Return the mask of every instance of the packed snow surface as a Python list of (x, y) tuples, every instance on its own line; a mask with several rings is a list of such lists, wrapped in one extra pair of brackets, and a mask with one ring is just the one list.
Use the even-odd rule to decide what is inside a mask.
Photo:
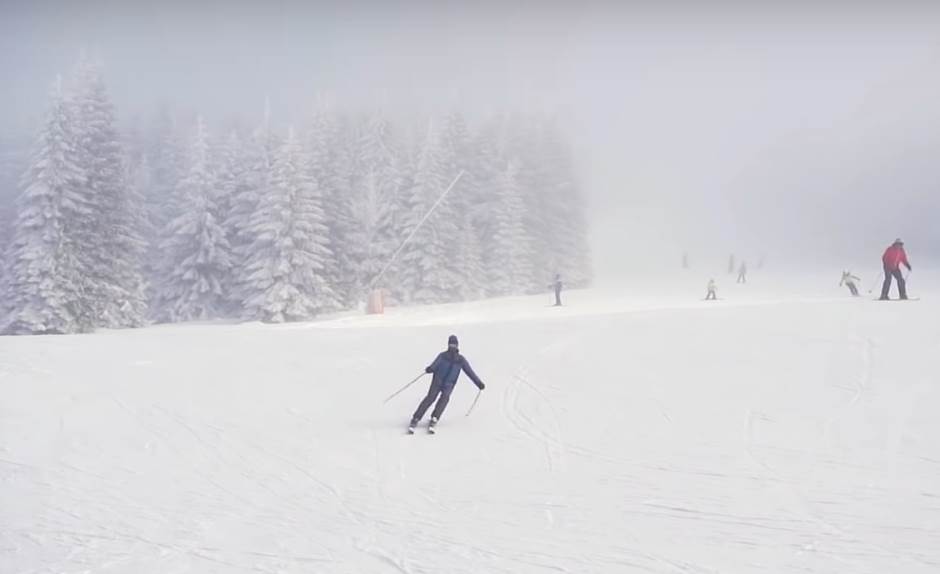
[[(551, 295), (389, 311), (385, 316), (350, 315), (297, 324), (190, 324), (73, 336), (0, 338), (0, 573), (169, 573), (173, 572), (358, 573), (727, 572), (926, 573), (940, 570), (940, 289), (911, 283), (921, 301), (881, 303), (849, 297), (829, 281), (763, 285), (757, 273), (750, 286), (719, 285), (720, 302), (703, 302), (704, 286), (653, 295), (637, 287), (566, 292), (566, 308), (550, 308)], [(404, 434), (406, 422), (430, 381), (424, 379), (384, 405), (384, 399), (421, 372), (453, 333), (488, 388), (468, 418), (476, 388), (462, 376), (436, 436)]]

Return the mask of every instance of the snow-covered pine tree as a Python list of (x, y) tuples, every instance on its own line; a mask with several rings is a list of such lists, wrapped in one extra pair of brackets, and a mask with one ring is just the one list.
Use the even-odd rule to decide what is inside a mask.
[(310, 171), (301, 143), (292, 130), (285, 143), (276, 156), (269, 192), (260, 197), (259, 206), (251, 219), (251, 230), (255, 239), (249, 251), (245, 306), (249, 316), (268, 322), (298, 321), (311, 318), (332, 302), (335, 297), (326, 281), (325, 267), (331, 256), (328, 247), (328, 234), (320, 196)]
[[(272, 128), (270, 103), (266, 101), (263, 122), (255, 131), (243, 149), (241, 160), (244, 170), (241, 174), (231, 199), (231, 208), (224, 225), (233, 255), (232, 280), (232, 297), (241, 306), (250, 297), (253, 290), (248, 263), (252, 255), (252, 249), (258, 239), (253, 221), (262, 199), (272, 192), (271, 187), (274, 159), (280, 147), (281, 140)], [(242, 307), (243, 314), (250, 313)]]
[(330, 243), (336, 268), (333, 281), (334, 290), (342, 308), (354, 308), (362, 302), (362, 294), (360, 288), (360, 272), (356, 250), (358, 226), (356, 215), (355, 168), (357, 133), (354, 122), (346, 116), (338, 118), (337, 139), (331, 149), (334, 156), (330, 163), (331, 173), (326, 183), (325, 210), (328, 216), (330, 228)]
[(147, 204), (147, 198), (153, 187), (153, 171), (146, 155), (141, 155), (138, 162), (126, 165), (125, 179), (132, 202), (135, 207), (134, 217), (137, 222), (136, 233), (141, 239), (141, 260), (140, 271), (144, 285), (144, 295), (146, 303), (146, 314), (148, 319), (153, 316), (157, 302), (157, 285), (160, 269), (160, 253), (158, 243), (162, 230), (156, 229)]
[[(349, 277), (351, 282), (348, 299), (356, 303), (365, 301), (366, 291), (371, 285), (371, 281), (378, 276), (391, 253), (390, 248), (389, 234), (392, 207), (383, 194), (379, 176), (375, 168), (370, 167), (366, 173), (357, 173), (354, 177), (354, 186), (350, 204), (350, 212), (355, 225), (347, 236), (347, 249), (344, 254), (348, 259), (352, 273)], [(391, 284), (387, 274), (376, 287), (382, 289)]]
[(483, 257), (482, 242), (478, 230), (469, 214), (465, 212), (458, 216), (459, 226), (455, 240), (457, 248), (455, 258), (460, 279), (459, 291), (461, 300), (476, 300), (485, 296), (487, 282), (487, 274)]
[(23, 178), (23, 191), (18, 200), (13, 240), (8, 255), (9, 263), (5, 303), (11, 307), (3, 331), (14, 334), (53, 333), (75, 333), (92, 329), (92, 316), (86, 309), (82, 293), (83, 279), (77, 256), (78, 245), (75, 240), (75, 224), (88, 216), (88, 208), (79, 190), (83, 174), (76, 163), (77, 155), (71, 106), (64, 95), (60, 79), (54, 88), (45, 125), (39, 136), (31, 164)]
[[(356, 300), (363, 301), (366, 294), (364, 290), (370, 286), (388, 262), (404, 235), (403, 204), (401, 161), (398, 141), (388, 121), (380, 114), (374, 114), (360, 129), (353, 163), (351, 189), (351, 211), (355, 227), (349, 238), (347, 252), (355, 269), (356, 281), (354, 288)], [(397, 269), (390, 269), (375, 288), (388, 289), (395, 296), (399, 291)]]
[(489, 263), (495, 271), (489, 289), (490, 294), (499, 296), (521, 294), (528, 292), (533, 282), (532, 253), (532, 242), (525, 224), (525, 205), (517, 179), (519, 169), (510, 160), (499, 178), (498, 189), (500, 200), (499, 207), (493, 212), (494, 224), (494, 232)]
[(76, 232), (79, 236), (81, 263), (86, 283), (85, 293), (94, 312), (96, 326), (113, 328), (139, 326), (144, 323), (147, 307), (145, 288), (141, 268), (145, 244), (139, 233), (143, 211), (138, 203), (139, 199), (127, 183), (122, 148), (116, 127), (114, 110), (97, 66), (82, 61), (77, 68), (74, 104), (79, 165), (84, 175), (81, 191), (91, 210), (90, 216)]
[(247, 175), (250, 167), (246, 164), (247, 151), (237, 131), (233, 130), (219, 144), (213, 155), (212, 163), (215, 180), (214, 190), (216, 199), (214, 203), (216, 220), (222, 228), (229, 248), (230, 269), (224, 283), (227, 300), (223, 314), (227, 316), (240, 316), (242, 309), (241, 302), (236, 287), (236, 279), (238, 273), (235, 267), (240, 261), (236, 256), (232, 245), (235, 235), (231, 224), (236, 205), (236, 199), (248, 185)]
[(353, 225), (350, 203), (350, 167), (351, 156), (344, 130), (334, 108), (321, 96), (316, 102), (303, 134), (310, 175), (320, 195), (327, 231), (330, 256), (325, 262), (324, 276), (334, 297), (332, 301), (323, 301), (323, 309), (336, 310), (355, 304), (351, 299), (352, 270), (346, 253), (348, 241)]
[(219, 219), (219, 193), (216, 180), (210, 168), (210, 151), (209, 136), (201, 116), (197, 121), (190, 152), (188, 173), (179, 183), (174, 200), (177, 205), (177, 217), (169, 223), (164, 233), (163, 249), (166, 259), (160, 299), (163, 319), (172, 322), (215, 318), (223, 315), (226, 307), (231, 266), (230, 247)]
[(455, 266), (455, 271), (460, 278), (459, 295), (460, 300), (474, 300), (483, 296), (486, 284), (486, 274), (483, 260), (481, 227), (480, 222), (484, 215), (480, 208), (482, 201), (481, 185), (483, 181), (475, 169), (476, 157), (475, 143), (471, 137), (464, 118), (460, 113), (452, 113), (444, 119), (442, 133), (442, 143), (445, 161), (445, 178), (449, 183), (463, 171), (463, 175), (448, 195), (447, 200), (453, 207), (457, 221), (458, 230), (451, 244), (451, 251), (449, 259)]
[(514, 163), (517, 170), (515, 179), (525, 206), (523, 219), (530, 242), (532, 276), (526, 292), (536, 292), (544, 289), (553, 273), (548, 237), (551, 231), (545, 217), (545, 212), (548, 200), (543, 185), (546, 179), (541, 173), (546, 169), (539, 155), (539, 118), (532, 113), (516, 113), (508, 116), (502, 125), (503, 155)]
[(227, 221), (232, 214), (234, 199), (247, 167), (241, 161), (244, 153), (243, 145), (238, 133), (232, 129), (227, 137), (220, 139), (212, 151), (210, 165), (216, 182), (213, 188), (215, 198), (216, 219), (221, 222)]
[(314, 103), (302, 136), (308, 157), (308, 164), (311, 176), (321, 188), (321, 192), (326, 196), (324, 184), (328, 184), (331, 178), (333, 167), (331, 163), (331, 157), (338, 142), (339, 130), (337, 118), (333, 107), (323, 96), (319, 96)]
[(8, 246), (12, 233), (12, 223), (15, 218), (15, 201), (19, 194), (19, 183), (29, 164), (31, 152), (35, 141), (35, 134), (23, 134), (16, 130), (7, 129), (0, 132), (0, 244)]
[(145, 136), (141, 128), (141, 121), (140, 116), (135, 115), (128, 119), (121, 132), (121, 145), (124, 152), (125, 159), (124, 163), (129, 174), (136, 174), (139, 170), (140, 165), (146, 160), (147, 154), (146, 152), (147, 144)]
[(483, 256), (484, 276), (485, 276), (484, 289), (486, 295), (498, 294), (494, 286), (501, 281), (502, 270), (494, 259), (497, 224), (503, 203), (501, 191), (507, 164), (510, 160), (510, 149), (505, 116), (496, 116), (486, 121), (474, 137), (474, 157), (471, 165), (476, 185), (475, 226), (479, 234)]
[(185, 174), (187, 150), (183, 131), (169, 109), (162, 107), (156, 116), (147, 140), (141, 163), (136, 171), (134, 183), (137, 191), (143, 199), (145, 221), (141, 233), (146, 243), (146, 253), (141, 270), (147, 282), (147, 297), (150, 304), (150, 315), (157, 318), (162, 314), (159, 305), (159, 291), (164, 278), (162, 243), (166, 239), (162, 235), (170, 221), (179, 214), (173, 212), (174, 206), (173, 198), (180, 181)]
[[(145, 202), (148, 218), (151, 222), (150, 227), (161, 234), (171, 219), (175, 218), (178, 214), (172, 212), (171, 201), (178, 187), (180, 181), (186, 174), (188, 152), (185, 132), (180, 127), (177, 120), (168, 108), (162, 107), (154, 120), (151, 139), (146, 152), (147, 160), (151, 170), (148, 186), (144, 193)], [(155, 249), (159, 249), (160, 242), (156, 236), (151, 243)]]
[(418, 303), (434, 303), (459, 300), (461, 295), (461, 278), (455, 245), (458, 240), (459, 219), (453, 202), (445, 198), (436, 208), (433, 214), (422, 224), (422, 220), (433, 207), (450, 183), (447, 178), (448, 162), (438, 134), (433, 125), (429, 125), (419, 156), (409, 195), (406, 231), (418, 230), (401, 255), (400, 271), (404, 290), (408, 300)]

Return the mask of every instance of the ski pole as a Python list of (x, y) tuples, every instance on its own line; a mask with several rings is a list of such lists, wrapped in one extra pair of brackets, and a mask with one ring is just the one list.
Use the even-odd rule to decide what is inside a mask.
[(390, 400), (404, 391), (423, 377), (428, 373), (421, 373), (421, 374), (401, 388), (387, 398), (383, 402), (383, 404), (387, 403)]
[(874, 289), (877, 285), (879, 279), (877, 273), (873, 274), (875, 278), (871, 284), (871, 286), (868, 290), (869, 294), (873, 292)]
[(477, 404), (482, 394), (482, 390), (483, 389), (479, 390), (477, 395), (474, 400), (467, 412), (465, 416), (469, 416), (472, 412)]

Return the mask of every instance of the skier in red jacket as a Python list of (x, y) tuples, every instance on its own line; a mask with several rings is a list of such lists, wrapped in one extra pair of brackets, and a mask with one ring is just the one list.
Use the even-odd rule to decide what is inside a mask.
[(907, 267), (908, 271), (912, 270), (903, 246), (903, 241), (897, 238), (894, 243), (884, 251), (883, 258), (882, 257), (885, 276), (882, 290), (880, 300), (888, 300), (892, 277), (896, 279), (901, 300), (907, 300), (906, 285), (905, 280), (901, 272), (900, 268), (902, 264)]

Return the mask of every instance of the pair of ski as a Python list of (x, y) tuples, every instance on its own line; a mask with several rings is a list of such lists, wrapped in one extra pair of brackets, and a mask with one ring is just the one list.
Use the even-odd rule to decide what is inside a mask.
[[(432, 421), (427, 425), (427, 430), (428, 434), (436, 434), (437, 430), (436, 429), (436, 421)], [(415, 424), (410, 424), (405, 432), (409, 435), (415, 434), (417, 425)]]

